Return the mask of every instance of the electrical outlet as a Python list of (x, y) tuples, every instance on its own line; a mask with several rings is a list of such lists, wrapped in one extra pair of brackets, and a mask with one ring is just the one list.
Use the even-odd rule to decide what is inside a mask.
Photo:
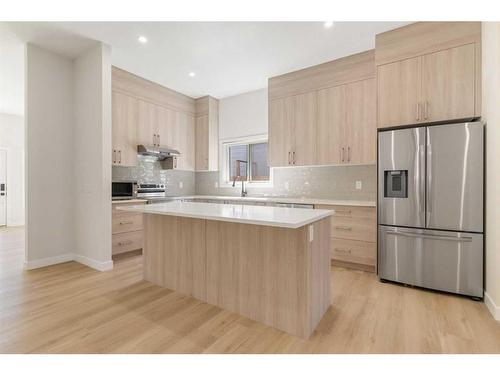
[(183, 181), (179, 181), (179, 188), (182, 189), (183, 187)]
[(285, 190), (289, 190), (290, 186), (289, 181), (285, 181), (284, 186)]
[(361, 190), (362, 188), (362, 181), (356, 181), (355, 187), (357, 190)]

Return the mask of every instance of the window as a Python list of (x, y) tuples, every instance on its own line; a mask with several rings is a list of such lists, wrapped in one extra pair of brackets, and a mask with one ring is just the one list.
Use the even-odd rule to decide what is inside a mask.
[(268, 145), (267, 140), (242, 141), (236, 142), (229, 142), (224, 144), (225, 160), (225, 182), (228, 183), (233, 181), (266, 182), (270, 181), (270, 169), (268, 165)]

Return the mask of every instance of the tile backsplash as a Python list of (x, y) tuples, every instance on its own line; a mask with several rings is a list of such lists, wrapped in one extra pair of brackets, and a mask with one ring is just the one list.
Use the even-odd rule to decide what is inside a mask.
[(191, 195), (195, 194), (195, 172), (191, 171), (169, 170), (162, 169), (161, 165), (155, 157), (147, 156), (137, 156), (137, 166), (133, 167), (112, 166), (112, 177), (113, 181), (136, 181), (139, 183), (162, 183), (166, 185), (167, 195), (174, 196), (187, 195)]
[[(353, 166), (331, 166), (311, 167), (273, 168), (273, 186), (264, 188), (254, 188), (247, 186), (248, 193), (252, 196), (308, 197), (313, 198), (366, 200), (376, 200), (376, 176), (377, 170), (375, 165), (357, 165)], [(219, 187), (219, 172), (201, 172), (170, 170), (164, 170), (154, 157), (138, 156), (137, 166), (131, 167), (112, 166), (112, 177), (114, 181), (123, 181), (132, 180), (142, 183), (162, 183), (166, 185), (167, 195), (171, 196), (190, 195), (227, 195), (238, 196), (242, 188), (239, 182), (235, 188), (226, 186)], [(361, 189), (356, 189), (356, 181), (361, 181)]]
[[(306, 197), (331, 199), (376, 200), (376, 176), (377, 170), (376, 165), (354, 165), (350, 166), (331, 166), (311, 167), (273, 168), (273, 187), (265, 188), (247, 188), (249, 195), (254, 196)], [(219, 182), (219, 172), (196, 172), (196, 195), (239, 195), (241, 190), (241, 183), (237, 183), (237, 187), (217, 187)], [(361, 189), (356, 189), (356, 181), (361, 181)]]

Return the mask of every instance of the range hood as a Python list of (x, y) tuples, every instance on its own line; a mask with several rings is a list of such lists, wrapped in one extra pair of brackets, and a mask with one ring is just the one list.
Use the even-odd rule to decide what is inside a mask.
[(149, 145), (138, 145), (137, 147), (137, 151), (139, 155), (155, 156), (156, 157), (161, 161), (169, 157), (175, 157), (180, 156), (180, 152), (176, 150), (168, 148), (160, 147)]

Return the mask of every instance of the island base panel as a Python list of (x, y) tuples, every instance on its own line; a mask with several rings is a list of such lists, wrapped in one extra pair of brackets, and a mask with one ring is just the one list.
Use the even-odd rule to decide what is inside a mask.
[(326, 218), (298, 229), (293, 229), (209, 220), (194, 219), (163, 215), (145, 214), (144, 227), (144, 278), (153, 283), (180, 292), (298, 336), (308, 338), (330, 305), (330, 219)]

